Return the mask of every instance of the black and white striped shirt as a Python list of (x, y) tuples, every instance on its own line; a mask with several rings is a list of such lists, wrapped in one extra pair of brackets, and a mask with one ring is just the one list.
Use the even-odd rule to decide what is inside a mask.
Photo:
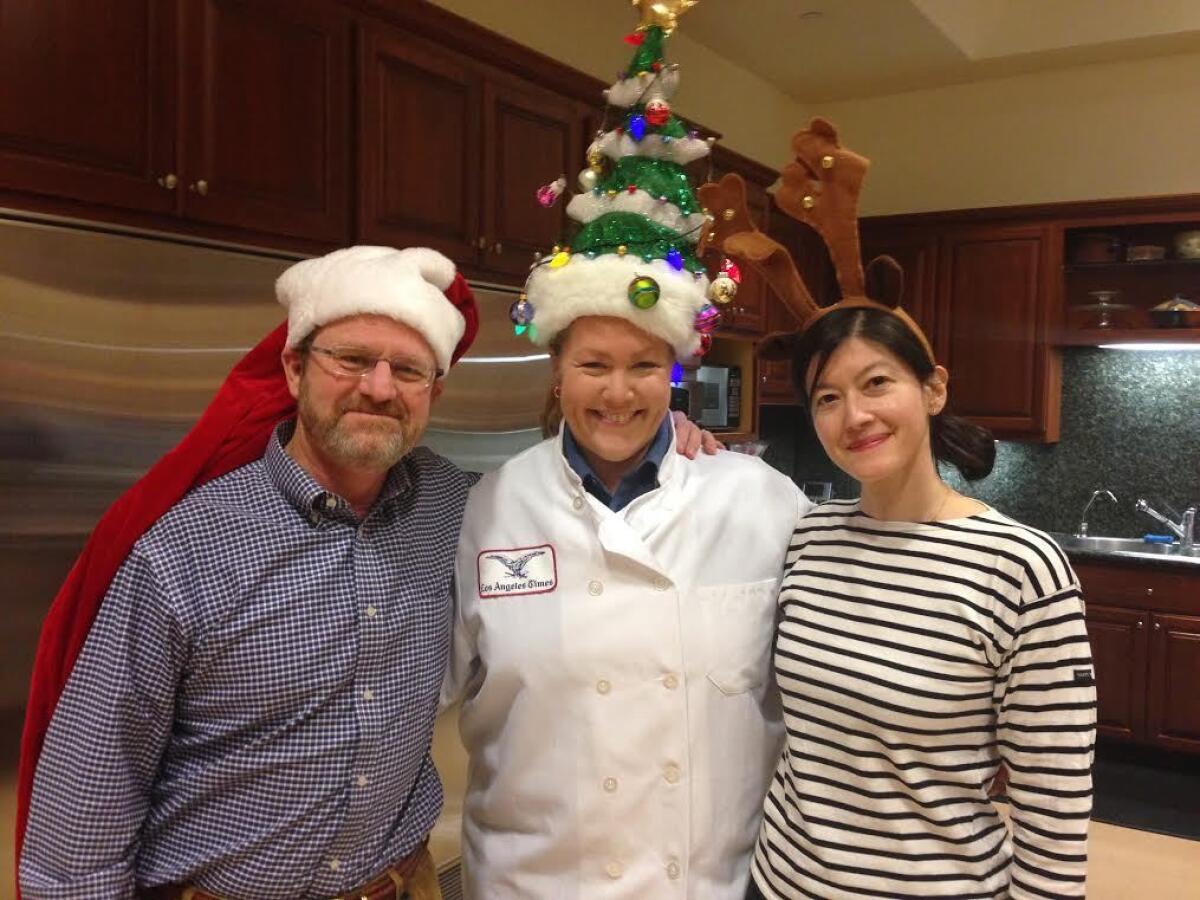
[[(934, 523), (879, 521), (862, 512), (857, 501), (838, 501), (819, 506), (803, 520), (792, 538), (781, 595), (775, 669), (785, 708), (787, 742), (770, 789), (752, 870), (766, 898), (1043, 898), (1084, 896), (1095, 716), (1095, 687), (1079, 584), (1062, 552), (1047, 536), (990, 509), (973, 517)], [(1011, 835), (986, 794), (1001, 758), (1010, 772)]]

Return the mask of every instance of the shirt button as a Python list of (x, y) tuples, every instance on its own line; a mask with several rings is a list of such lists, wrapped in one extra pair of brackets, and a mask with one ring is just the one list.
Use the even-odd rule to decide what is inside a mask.
[(575, 510), (579, 510), (582, 509), (585, 503), (584, 499), (580, 496), (576, 496), (572, 501), (572, 505)]
[(359, 787), (363, 787), (367, 786), (369, 779), (364, 775), (358, 775), (356, 781), (356, 782)]
[(664, 677), (663, 682), (664, 687), (669, 690), (674, 690), (679, 686), (678, 678), (673, 674), (669, 674)]
[(598, 596), (602, 594), (603, 590), (603, 584), (597, 580), (591, 580), (588, 585), (588, 591), (593, 596)]
[(368, 618), (372, 618), (376, 615), (377, 611), (376, 607), (371, 605), (366, 608), (365, 612)]
[(609, 693), (611, 689), (611, 685), (609, 681), (602, 679), (597, 682), (596, 687), (597, 692), (603, 695), (605, 695)]
[(677, 862), (672, 861), (667, 864), (667, 874), (670, 879), (674, 880), (679, 878), (681, 873), (681, 868)]
[(339, 871), (341, 867), (341, 861), (338, 859), (332, 859), (327, 863), (330, 869), (335, 872)]
[(619, 879), (623, 873), (623, 867), (620, 862), (613, 861), (608, 863), (605, 869), (607, 875), (612, 879)]
[(338, 501), (336, 497), (330, 494), (331, 495), (326, 495), (325, 503), (325, 507), (330, 510), (334, 509), (337, 505)]
[(656, 577), (653, 584), (656, 591), (664, 591), (668, 589), (669, 585), (668, 580), (662, 577)]
[(610, 777), (604, 779), (603, 784), (604, 790), (609, 793), (613, 793), (617, 790), (618, 784), (617, 779)]
[(668, 764), (664, 769), (664, 777), (667, 782), (671, 784), (675, 784), (680, 780), (681, 774), (680, 768), (674, 764)]
[(368, 688), (363, 691), (362, 695), (364, 700), (373, 700), (375, 696), (374, 690)]

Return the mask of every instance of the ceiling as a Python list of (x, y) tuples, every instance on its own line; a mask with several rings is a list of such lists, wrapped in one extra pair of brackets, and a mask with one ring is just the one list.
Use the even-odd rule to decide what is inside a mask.
[(1200, 51), (1200, 2), (1196, 0), (704, 0), (682, 20), (681, 33), (763, 78), (801, 102), (823, 102), (882, 95), (1085, 64)]

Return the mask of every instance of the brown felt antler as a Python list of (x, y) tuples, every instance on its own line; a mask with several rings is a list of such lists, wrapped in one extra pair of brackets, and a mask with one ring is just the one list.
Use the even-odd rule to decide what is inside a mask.
[(757, 229), (750, 217), (746, 202), (746, 186), (741, 176), (732, 173), (724, 176), (719, 182), (702, 185), (697, 192), (703, 206), (714, 219), (701, 238), (697, 253), (702, 254), (710, 247), (714, 247), (759, 272), (778, 297), (800, 322), (808, 321), (819, 309), (802, 279), (789, 252), (780, 244)]
[(858, 199), (869, 164), (867, 159), (841, 146), (834, 126), (825, 119), (818, 117), (811, 120), (809, 127), (796, 133), (791, 140), (795, 159), (781, 170), (782, 184), (775, 196), (778, 204), (788, 215), (816, 229), (828, 246), (843, 298), (864, 297), (864, 281), (857, 217)]

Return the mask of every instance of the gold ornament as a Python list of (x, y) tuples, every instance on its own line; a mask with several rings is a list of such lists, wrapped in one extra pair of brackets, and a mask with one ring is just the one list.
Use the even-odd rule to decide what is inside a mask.
[(639, 8), (641, 15), (640, 27), (660, 26), (664, 31), (669, 36), (677, 25), (678, 19), (699, 2), (699, 0), (631, 0), (631, 5)]
[(708, 293), (709, 298), (718, 304), (724, 305), (730, 303), (736, 295), (738, 290), (738, 285), (731, 277), (722, 273), (710, 282)]
[(617, 254), (620, 256), (624, 256), (627, 254), (628, 250), (626, 245), (619, 245), (617, 248)]
[(605, 157), (603, 153), (597, 150), (593, 150), (587, 154), (587, 161), (589, 166), (593, 171), (600, 172), (603, 168), (604, 161)]
[(567, 264), (570, 259), (570, 253), (566, 250), (557, 252), (549, 264), (550, 268), (559, 268)]
[(816, 202), (813, 196), (809, 195), (805, 195), (802, 200), (802, 204), (805, 209), (811, 209), (815, 206)]
[(821, 167), (827, 170), (833, 168), (835, 161), (831, 155), (824, 155), (821, 159)]

